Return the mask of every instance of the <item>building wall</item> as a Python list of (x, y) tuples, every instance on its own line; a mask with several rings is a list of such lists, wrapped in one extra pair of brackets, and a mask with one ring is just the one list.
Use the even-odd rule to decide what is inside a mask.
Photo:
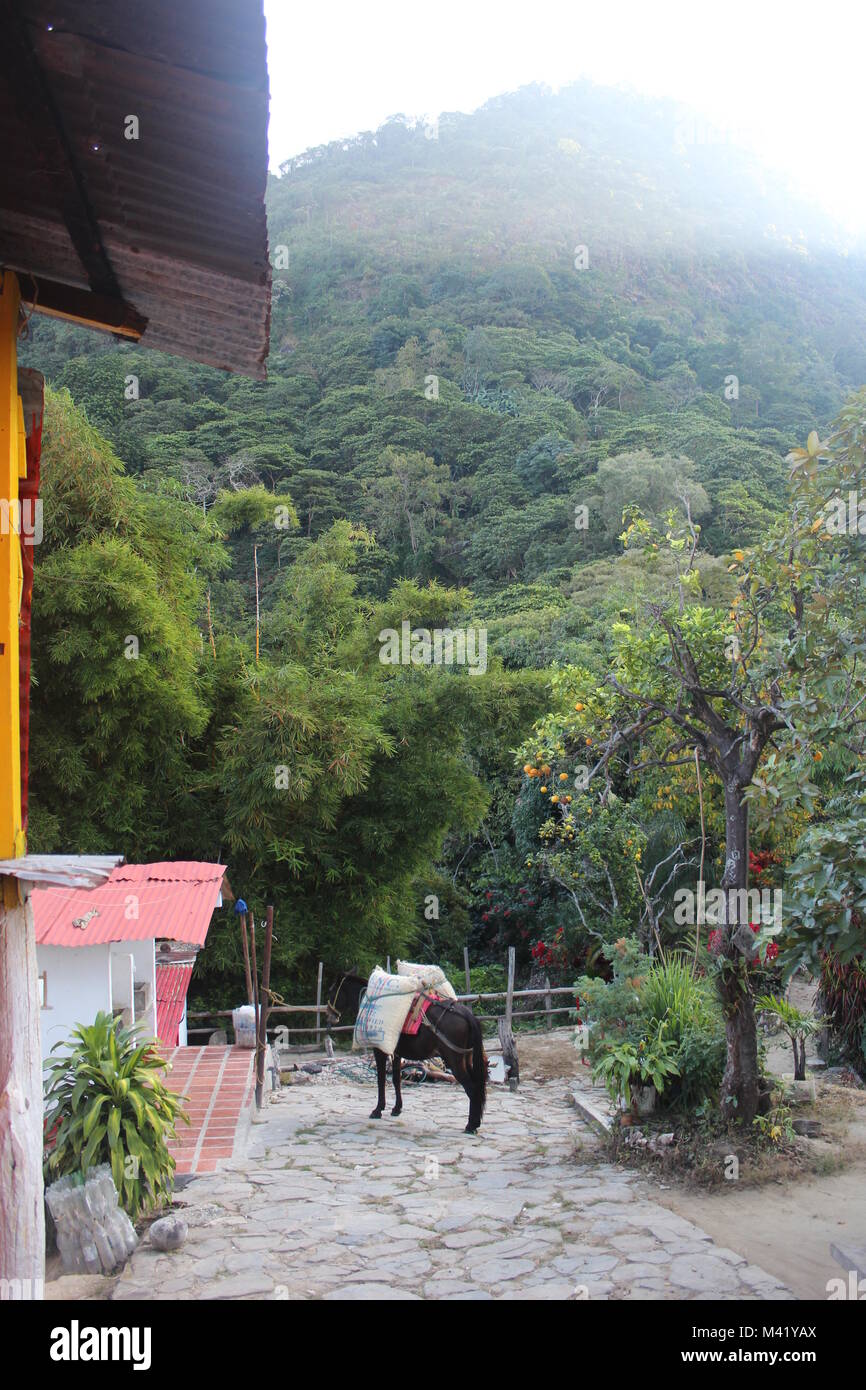
[(41, 1010), (43, 1057), (47, 1056), (54, 1044), (65, 1040), (76, 1025), (90, 1025), (100, 1011), (124, 1010), (124, 1023), (133, 1020), (131, 985), (145, 983), (146, 1002), (143, 1013), (136, 1012), (135, 1019), (147, 1034), (155, 1034), (155, 943), (152, 938), (142, 941), (117, 942), (86, 947), (37, 946), (38, 971), (47, 975), (47, 1007)]
[(99, 1011), (111, 1011), (110, 963), (108, 943), (94, 946), (74, 948), (41, 945), (37, 947), (37, 964), (39, 973), (45, 972), (47, 979), (47, 1006), (41, 1010), (42, 1053), (47, 1057), (53, 1045), (66, 1040), (74, 1027), (80, 1024), (90, 1025)]

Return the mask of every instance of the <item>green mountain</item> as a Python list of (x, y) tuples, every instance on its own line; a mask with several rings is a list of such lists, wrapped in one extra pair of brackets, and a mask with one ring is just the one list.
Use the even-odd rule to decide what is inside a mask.
[[(314, 891), (327, 900), (285, 967), (303, 970), (323, 939), (363, 952), (413, 940), (453, 953), (471, 932), (488, 944), (481, 903), (516, 891), (529, 830), (520, 823), (512, 753), (542, 711), (549, 669), (566, 661), (603, 668), (611, 621), (630, 594), (653, 583), (651, 567), (622, 552), (623, 513), (633, 505), (658, 518), (685, 507), (701, 528), (704, 596), (722, 603), (727, 554), (760, 538), (784, 507), (788, 450), (825, 426), (866, 376), (866, 258), (748, 157), (675, 107), (579, 84), (555, 94), (533, 86), (427, 128), (404, 119), (287, 161), (267, 189), (275, 293), (268, 381), (255, 383), (36, 319), (24, 357), (74, 400), (131, 476), (152, 547), (161, 513), (178, 533), (171, 564), (195, 564), (195, 593), (184, 592), (183, 623), (198, 624), (201, 682), (182, 691), (193, 712), (184, 739), (185, 773), (169, 789), (179, 806), (192, 779), (201, 806), (142, 838), (135, 804), (124, 821), (134, 853), (233, 854), (298, 912)], [(471, 679), (441, 692), (436, 708), (378, 723), (379, 687), (342, 689), (340, 672), (375, 672), (375, 622), (445, 621), (462, 607), (465, 618), (486, 624), (499, 692), (469, 701)], [(243, 783), (237, 748), (263, 760), (282, 701), (307, 708), (309, 731), (328, 726), (329, 758), (341, 757), (339, 728), (358, 715), (351, 755), (368, 769), (300, 826), (287, 852), (278, 820), (252, 835), (243, 819), (268, 777), (237, 797), (215, 769), (225, 763)], [(63, 779), (37, 754), (35, 796), (47, 848), (72, 836), (78, 849), (97, 844), (112, 824), (110, 798), (89, 821), (63, 806)], [(456, 762), (437, 774), (432, 757), (401, 780), (394, 775), (393, 740), (453, 726)], [(34, 740), (41, 710), (66, 694), (63, 643), (37, 651)], [(444, 807), (394, 872), (376, 874), (412, 822), (405, 788)], [(161, 759), (137, 761), (141, 798), (169, 796)], [(87, 747), (87, 718), (73, 771), (85, 787), (107, 750)], [(339, 934), (344, 913), (378, 915), (379, 928)], [(441, 900), (448, 923), (431, 927), (423, 912), (425, 886)], [(254, 667), (257, 570), (264, 674)], [(565, 912), (564, 901), (547, 888), (545, 930)], [(328, 711), (312, 708), (325, 673), (336, 694)], [(319, 756), (303, 739), (282, 746), (286, 760)], [(311, 784), (302, 777), (293, 792), (307, 806)], [(164, 709), (150, 723), (178, 732)], [(349, 521), (335, 550), (331, 527)]]

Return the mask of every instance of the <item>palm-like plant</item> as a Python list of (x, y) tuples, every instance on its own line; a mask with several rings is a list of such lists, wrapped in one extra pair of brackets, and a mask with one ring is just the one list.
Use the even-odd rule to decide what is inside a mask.
[(175, 1162), (166, 1145), (175, 1137), (178, 1119), (190, 1123), (181, 1103), (183, 1098), (166, 1088), (160, 1076), (167, 1063), (151, 1038), (142, 1039), (136, 1028), (127, 1028), (109, 1014), (99, 1012), (92, 1026), (77, 1026), (66, 1045), (73, 1044), (71, 1050), (45, 1064), (48, 1073), (46, 1096), (46, 1179), (78, 1171), (84, 1173), (100, 1163), (109, 1162), (122, 1207), (134, 1222), (142, 1211), (166, 1202), (172, 1190)]
[(825, 1025), (827, 1020), (811, 1014), (804, 1014), (784, 998), (770, 994), (756, 998), (755, 1005), (757, 1009), (775, 1016), (791, 1042), (794, 1056), (794, 1079), (799, 1081), (806, 1080), (805, 1065), (805, 1047), (807, 1038), (817, 1034)]

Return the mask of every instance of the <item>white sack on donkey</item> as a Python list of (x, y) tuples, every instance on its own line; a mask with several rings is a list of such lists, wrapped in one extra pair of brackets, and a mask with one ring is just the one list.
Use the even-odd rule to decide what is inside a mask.
[(398, 960), (397, 965), (398, 976), (410, 977), (415, 980), (417, 989), (425, 989), (432, 990), (440, 996), (456, 999), (456, 992), (442, 969), (436, 965), (407, 963)]
[(419, 987), (417, 981), (408, 977), (390, 974), (376, 966), (371, 974), (359, 1007), (353, 1038), (353, 1050), (377, 1049), (389, 1056), (394, 1053), (413, 998)]

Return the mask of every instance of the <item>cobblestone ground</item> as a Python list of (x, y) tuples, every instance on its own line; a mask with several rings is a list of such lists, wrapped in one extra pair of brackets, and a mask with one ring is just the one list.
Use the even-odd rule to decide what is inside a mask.
[(595, 1136), (576, 1114), (565, 1082), (523, 1083), (516, 1093), (493, 1087), (484, 1124), (477, 1137), (462, 1133), (468, 1106), (462, 1093), (447, 1085), (405, 1086), (403, 1116), (366, 1119), (375, 1097), (371, 1086), (334, 1076), (287, 1088), (271, 1100), (264, 1123), (252, 1126), (246, 1156), (223, 1162), (217, 1172), (191, 1180), (179, 1195), (192, 1229), (182, 1250), (162, 1255), (143, 1242), (113, 1289), (112, 1298), (443, 1299), (776, 1299), (793, 1297), (774, 1277), (717, 1244), (701, 1229), (650, 1200), (638, 1178), (603, 1161)]

